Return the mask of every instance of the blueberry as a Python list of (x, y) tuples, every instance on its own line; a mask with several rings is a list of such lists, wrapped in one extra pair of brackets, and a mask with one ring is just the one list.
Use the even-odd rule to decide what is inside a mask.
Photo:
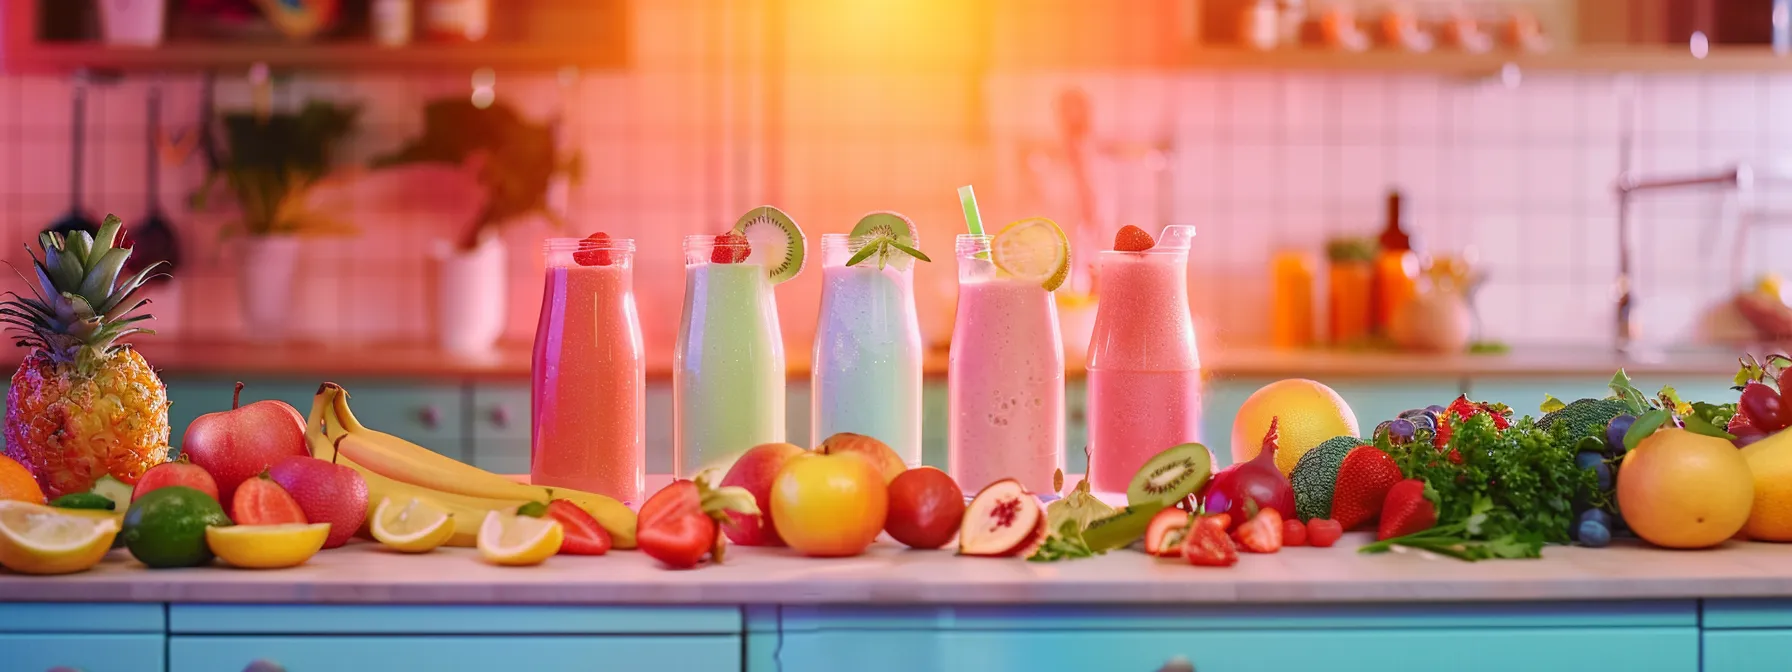
[(1402, 418), (1391, 421), (1389, 431), (1392, 438), (1399, 442), (1406, 442), (1412, 440), (1416, 428), (1411, 420), (1405, 418)]
[(1597, 479), (1599, 491), (1611, 491), (1614, 481), (1614, 473), (1610, 465), (1602, 462), (1594, 468)]
[(1575, 460), (1577, 468), (1584, 469), (1590, 469), (1600, 464), (1603, 464), (1605, 459), (1604, 455), (1598, 452), (1590, 451), (1584, 451), (1577, 454)]
[(1429, 411), (1435, 416), (1441, 416), (1447, 410), (1444, 406), (1433, 404), (1434, 405), (1427, 406), (1425, 410)]
[(1602, 548), (1609, 544), (1611, 537), (1611, 533), (1608, 526), (1595, 520), (1584, 520), (1578, 527), (1577, 541), (1583, 546), (1593, 548)]
[(1584, 511), (1580, 514), (1578, 519), (1580, 523), (1595, 522), (1608, 529), (1612, 526), (1612, 519), (1610, 514), (1603, 510), (1595, 508)]
[(1635, 416), (1627, 414), (1617, 416), (1610, 421), (1606, 429), (1605, 438), (1608, 447), (1616, 454), (1621, 454), (1625, 452), (1624, 445), (1624, 437), (1636, 420)]

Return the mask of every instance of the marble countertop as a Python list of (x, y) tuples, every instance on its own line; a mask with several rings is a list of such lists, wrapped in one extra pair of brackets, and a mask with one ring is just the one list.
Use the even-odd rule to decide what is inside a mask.
[[(1623, 367), (1634, 375), (1669, 376), (1725, 376), (1735, 373), (1737, 353), (1713, 351), (1630, 357), (1599, 349), (1521, 349), (1497, 355), (1432, 355), (1411, 353), (1316, 350), (1293, 351), (1254, 347), (1228, 348), (1215, 346), (1202, 351), (1202, 363), (1209, 378), (1277, 378), (1288, 377), (1432, 380), (1442, 379), (1593, 376), (1603, 378)], [(155, 367), (169, 375), (243, 377), (253, 376), (340, 379), (359, 377), (458, 380), (527, 381), (532, 357), (526, 344), (505, 345), (484, 357), (456, 356), (426, 344), (343, 345), (165, 341), (147, 340), (138, 348)], [(669, 379), (673, 370), (672, 356), (668, 353), (650, 357), (646, 370), (649, 379)], [(809, 377), (809, 352), (793, 349), (787, 355), (789, 374), (794, 378)], [(948, 358), (941, 352), (929, 354), (922, 365), (929, 377), (945, 377)], [(15, 348), (0, 352), (0, 367), (13, 368), (24, 352)], [(1082, 361), (1069, 362), (1067, 373), (1075, 378), (1083, 374)]]
[(500, 568), (481, 563), (472, 549), (446, 549), (418, 557), (389, 553), (363, 542), (322, 553), (300, 568), (270, 571), (207, 568), (149, 571), (118, 550), (93, 571), (60, 577), (21, 576), (0, 571), (0, 601), (260, 602), (265, 603), (809, 604), (826, 603), (947, 604), (997, 603), (1174, 604), (1403, 602), (1792, 597), (1792, 546), (1733, 542), (1709, 551), (1665, 551), (1622, 540), (1605, 549), (1550, 547), (1542, 560), (1463, 562), (1413, 552), (1368, 556), (1355, 552), (1369, 535), (1354, 532), (1333, 548), (1288, 548), (1274, 555), (1243, 555), (1235, 568), (1203, 568), (1125, 550), (1075, 562), (1033, 563), (1015, 559), (961, 558), (948, 551), (911, 551), (882, 540), (861, 557), (823, 560), (800, 558), (789, 551), (731, 547), (727, 564), (686, 571), (667, 571), (639, 551), (618, 551), (602, 557), (559, 556), (533, 568)]

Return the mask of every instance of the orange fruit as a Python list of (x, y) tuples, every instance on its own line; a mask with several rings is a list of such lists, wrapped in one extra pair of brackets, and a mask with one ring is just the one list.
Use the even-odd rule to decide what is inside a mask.
[(1753, 540), (1779, 542), (1792, 542), (1792, 431), (1781, 431), (1741, 449), (1740, 453), (1749, 465), (1754, 481), (1754, 501), (1743, 533)]
[(1748, 461), (1729, 441), (1669, 427), (1652, 434), (1625, 455), (1618, 473), (1617, 499), (1627, 525), (1642, 539), (1665, 548), (1703, 548), (1718, 545), (1736, 535), (1749, 519), (1755, 496), (1755, 480)]
[(42, 504), (46, 503), (45, 494), (30, 471), (18, 462), (0, 454), (0, 500), (14, 500)]
[(1303, 454), (1327, 440), (1342, 436), (1358, 437), (1360, 433), (1356, 416), (1342, 397), (1326, 385), (1307, 379), (1285, 379), (1262, 387), (1247, 399), (1236, 415), (1231, 438), (1233, 464), (1244, 463), (1257, 455), (1272, 419), (1279, 419), (1276, 465), (1284, 475), (1289, 475)]

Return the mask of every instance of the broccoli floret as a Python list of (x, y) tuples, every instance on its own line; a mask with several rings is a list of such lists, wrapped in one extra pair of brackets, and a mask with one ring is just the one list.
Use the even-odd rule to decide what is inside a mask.
[(1575, 401), (1560, 409), (1544, 415), (1535, 423), (1538, 428), (1549, 432), (1555, 423), (1567, 423), (1569, 436), (1576, 439), (1588, 436), (1602, 436), (1606, 427), (1613, 418), (1629, 412), (1629, 408), (1624, 402), (1614, 399), (1604, 399), (1584, 398)]
[(1335, 484), (1343, 461), (1349, 453), (1358, 446), (1369, 445), (1356, 437), (1341, 436), (1326, 440), (1304, 454), (1290, 473), (1290, 481), (1295, 495), (1297, 515), (1302, 520), (1330, 517)]

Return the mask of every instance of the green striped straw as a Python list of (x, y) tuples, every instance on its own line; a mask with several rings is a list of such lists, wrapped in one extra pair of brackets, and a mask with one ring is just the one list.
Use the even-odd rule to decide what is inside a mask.
[(969, 232), (973, 235), (984, 235), (984, 230), (972, 185), (966, 185), (957, 189)]

